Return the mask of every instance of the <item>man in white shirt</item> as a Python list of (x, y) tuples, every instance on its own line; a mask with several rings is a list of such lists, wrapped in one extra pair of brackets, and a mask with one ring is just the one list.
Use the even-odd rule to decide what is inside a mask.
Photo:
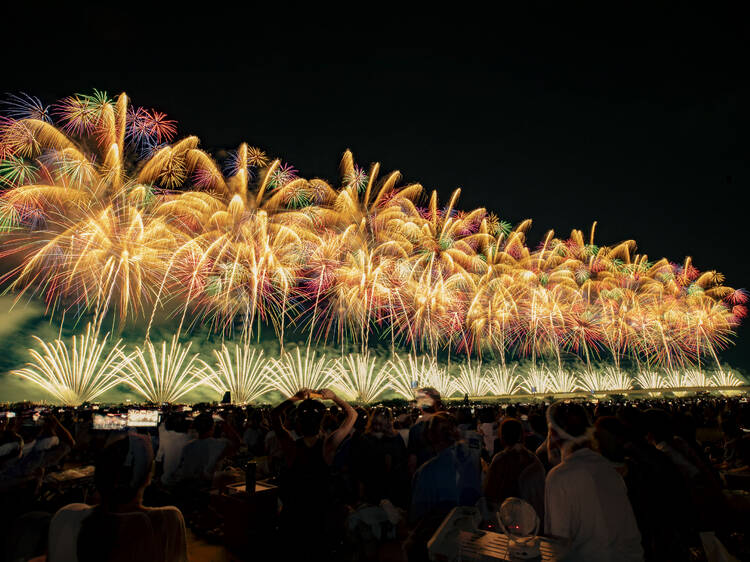
[(198, 434), (198, 438), (187, 443), (182, 449), (181, 462), (175, 474), (178, 481), (183, 483), (200, 482), (208, 485), (212, 483), (217, 466), (222, 458), (231, 454), (239, 447), (240, 438), (230, 424), (224, 422), (223, 426), (224, 432), (229, 438), (213, 438), (214, 428), (214, 420), (212, 414), (208, 412), (204, 412), (197, 417), (194, 422), (194, 429)]
[(608, 461), (598, 453), (590, 449), (592, 430), (586, 411), (579, 405), (559, 403), (552, 404), (547, 412), (550, 445), (561, 448), (561, 462), (547, 474), (545, 490), (545, 531), (548, 535), (566, 538), (571, 541), (570, 559), (583, 562), (591, 561), (604, 562), (627, 562), (644, 560), (640, 535), (624, 482)]
[(181, 460), (183, 448), (191, 439), (187, 432), (188, 421), (178, 414), (174, 413), (169, 415), (165, 421), (158, 427), (159, 439), (159, 446), (155, 461), (162, 462), (162, 473), (161, 480), (163, 484), (168, 485), (175, 483), (175, 476)]

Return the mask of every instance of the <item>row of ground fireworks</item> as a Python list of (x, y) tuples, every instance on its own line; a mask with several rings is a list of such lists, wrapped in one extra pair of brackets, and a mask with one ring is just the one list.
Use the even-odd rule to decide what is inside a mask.
[(334, 388), (347, 399), (361, 403), (371, 403), (391, 395), (411, 401), (417, 388), (433, 387), (444, 397), (460, 394), (478, 397), (490, 395), (507, 396), (518, 394), (537, 395), (578, 392), (591, 393), (626, 393), (636, 387), (658, 394), (666, 390), (679, 393), (691, 388), (717, 388), (723, 392), (743, 384), (743, 380), (730, 371), (719, 371), (709, 375), (696, 369), (674, 369), (668, 372), (640, 371), (635, 377), (611, 365), (585, 369), (575, 372), (528, 365), (522, 367), (463, 362), (454, 367), (452, 376), (448, 366), (439, 364), (434, 358), (395, 355), (385, 362), (370, 354), (351, 354), (331, 359), (308, 348), (302, 353), (298, 346), (292, 353), (288, 350), (277, 359), (264, 356), (264, 352), (249, 344), (225, 346), (213, 351), (213, 361), (191, 352), (191, 343), (182, 344), (175, 338), (158, 346), (149, 341), (129, 352), (120, 342), (108, 343), (108, 337), (100, 338), (90, 324), (83, 335), (74, 336), (70, 345), (61, 340), (48, 343), (38, 339), (38, 348), (31, 350), (31, 360), (25, 367), (13, 372), (44, 389), (61, 404), (74, 405), (97, 400), (116, 385), (127, 385), (142, 400), (157, 404), (179, 402), (197, 387), (207, 387), (219, 393), (229, 391), (233, 402), (243, 404), (269, 399), (274, 392), (288, 398), (303, 389)]
[(38, 294), (48, 303), (50, 312), (70, 316), (92, 315), (97, 332), (105, 315), (115, 314), (124, 322), (137, 315), (152, 320), (157, 311), (165, 309), (180, 319), (180, 326), (209, 323), (218, 330), (246, 335), (271, 323), (282, 341), (289, 326), (309, 334), (309, 342), (358, 342), (365, 353), (372, 335), (398, 347), (435, 355), (439, 350), (493, 357), (505, 366), (506, 356), (528, 357), (533, 367), (543, 355), (561, 370), (566, 356), (577, 355), (588, 368), (598, 358), (610, 359), (618, 370), (624, 356), (642, 371), (696, 367), (699, 373), (708, 360), (721, 372), (718, 352), (727, 346), (745, 311), (746, 292), (723, 286), (723, 276), (715, 271), (697, 271), (689, 258), (680, 264), (636, 253), (634, 241), (599, 247), (594, 242), (594, 226), (586, 237), (577, 229), (565, 240), (550, 232), (534, 250), (525, 245), (529, 219), (513, 226), (484, 209), (457, 210), (458, 189), (443, 207), (418, 184), (400, 185), (398, 171), (382, 176), (377, 163), (366, 170), (357, 166), (348, 150), (341, 162), (342, 184), (336, 188), (323, 180), (299, 178), (295, 169), (244, 143), (221, 164), (199, 148), (196, 136), (175, 141), (176, 124), (158, 111), (132, 107), (124, 93), (112, 100), (104, 93), (71, 96), (49, 107), (29, 96), (12, 97), (0, 126), (0, 222), (6, 288), (20, 295)]

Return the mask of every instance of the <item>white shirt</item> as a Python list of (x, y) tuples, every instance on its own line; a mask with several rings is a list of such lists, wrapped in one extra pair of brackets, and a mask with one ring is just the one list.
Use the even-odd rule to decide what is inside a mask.
[(229, 445), (229, 440), (222, 438), (216, 438), (211, 437), (203, 439), (197, 439), (188, 443), (183, 447), (181, 461), (177, 474), (180, 480), (186, 480), (201, 479), (211, 481), (217, 464), (222, 455)]
[(50, 436), (36, 439), (24, 444), (23, 451), (23, 456), (27, 456), (34, 451), (46, 451), (60, 444), (58, 436)]
[(486, 422), (480, 424), (479, 429), (479, 433), (483, 436), (485, 448), (488, 452), (491, 459), (494, 454), (494, 442), (497, 437), (497, 425), (493, 422)]
[[(186, 531), (182, 513), (175, 507), (170, 506), (159, 508), (147, 508), (143, 511), (117, 514), (118, 526), (114, 540), (113, 552), (117, 560), (148, 560), (158, 562), (187, 562)], [(55, 515), (50, 524), (48, 539), (48, 562), (78, 562), (77, 547), (78, 537), (83, 521), (94, 511), (94, 507), (85, 504), (75, 503), (61, 508)]]
[(180, 464), (183, 448), (191, 439), (188, 434), (175, 431), (167, 430), (162, 422), (158, 429), (159, 433), (159, 447), (156, 457), (156, 461), (163, 461), (163, 473), (161, 477), (162, 483), (167, 484), (174, 483), (174, 476)]
[(545, 532), (549, 535), (568, 538), (572, 541), (569, 559), (584, 562), (627, 562), (644, 560), (641, 538), (629, 499), (624, 481), (603, 456), (587, 448), (578, 450), (563, 458), (562, 462), (547, 474), (545, 490)]

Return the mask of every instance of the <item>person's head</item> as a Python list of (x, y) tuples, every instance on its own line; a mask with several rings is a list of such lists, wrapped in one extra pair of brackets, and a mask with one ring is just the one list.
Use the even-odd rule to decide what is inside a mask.
[(308, 398), (300, 402), (296, 410), (296, 426), (300, 433), (304, 437), (310, 437), (318, 435), (321, 430), (321, 426), (326, 409), (324, 405), (317, 400)]
[(369, 418), (366, 429), (366, 434), (372, 434), (376, 436), (385, 435), (392, 435), (394, 432), (394, 422), (392, 413), (389, 408), (382, 406), (378, 406), (373, 411)]
[(176, 412), (170, 412), (165, 421), (165, 429), (171, 431), (186, 433), (188, 429), (188, 424), (186, 418), (183, 414)]
[(496, 412), (494, 408), (490, 407), (479, 408), (477, 415), (480, 423), (493, 423), (495, 420)]
[(425, 387), (419, 389), (416, 394), (417, 405), (420, 410), (425, 413), (434, 413), (442, 409), (441, 395), (437, 390), (431, 387)]
[(368, 410), (359, 406), (354, 409), (357, 413), (357, 419), (355, 420), (354, 429), (357, 434), (361, 434), (365, 431), (368, 424), (369, 416)]
[(546, 420), (544, 416), (538, 413), (534, 412), (529, 415), (528, 418), (529, 424), (533, 432), (541, 436), (545, 436), (547, 433), (547, 427)]
[(441, 411), (430, 417), (427, 428), (427, 436), (428, 440), (435, 450), (440, 451), (455, 444), (458, 440), (460, 436), (455, 418), (447, 412)]
[(619, 411), (617, 415), (625, 430), (627, 435), (627, 441), (634, 444), (642, 443), (646, 437), (646, 431), (644, 421), (644, 414), (641, 410), (634, 406), (627, 406)]
[(470, 408), (463, 407), (458, 409), (456, 417), (457, 417), (457, 423), (460, 425), (474, 425), (474, 417), (472, 413)]
[(550, 444), (559, 446), (563, 449), (571, 450), (586, 446), (590, 443), (593, 433), (590, 420), (587, 411), (578, 403), (554, 402), (547, 410), (546, 414), (547, 418), (549, 439)]
[(214, 428), (214, 420), (211, 412), (202, 412), (193, 420), (193, 427), (198, 434), (199, 438), (206, 438), (212, 435)]
[(685, 413), (679, 413), (674, 415), (674, 422), (673, 426), (675, 435), (681, 437), (687, 441), (692, 443), (696, 443), (696, 433), (697, 431), (695, 419), (691, 414)]
[(405, 429), (409, 429), (412, 424), (412, 420), (411, 416), (407, 413), (400, 413), (394, 420), (393, 427), (394, 425), (394, 429), (400, 430)]
[(653, 408), (645, 411), (643, 415), (645, 428), (648, 440), (654, 443), (668, 442), (672, 441), (674, 435), (671, 416), (667, 411), (661, 409)]
[(506, 418), (501, 424), (498, 431), (502, 445), (507, 448), (513, 447), (515, 444), (521, 443), (523, 435), (523, 427), (520, 421), (514, 418)]

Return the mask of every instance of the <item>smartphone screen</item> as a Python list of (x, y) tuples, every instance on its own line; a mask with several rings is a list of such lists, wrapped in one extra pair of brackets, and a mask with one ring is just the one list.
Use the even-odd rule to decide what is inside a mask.
[(130, 427), (157, 427), (158, 425), (160, 412), (157, 410), (143, 410), (129, 409), (127, 416), (127, 425)]
[(104, 415), (100, 414), (95, 414), (93, 417), (93, 428), (96, 430), (123, 430), (127, 429), (127, 416), (124, 414), (108, 414)]

